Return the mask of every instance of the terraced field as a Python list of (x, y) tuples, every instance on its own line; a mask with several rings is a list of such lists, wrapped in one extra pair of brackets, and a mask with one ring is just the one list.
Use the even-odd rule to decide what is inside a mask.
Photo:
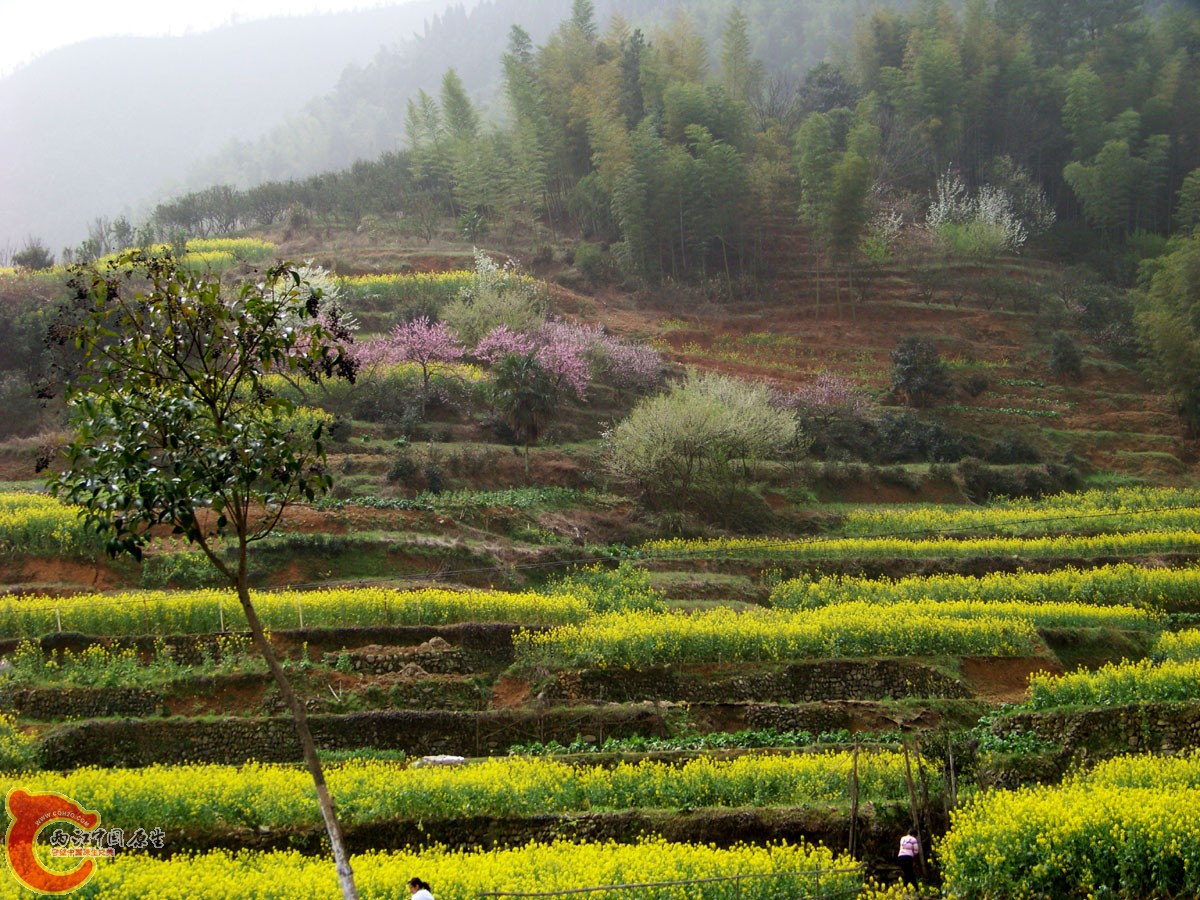
[[(1056, 896), (1085, 896), (1069, 886), (1104, 883), (1093, 851), (1115, 827), (1137, 836), (1139, 851), (1114, 863), (1144, 897), (1190, 891), (1196, 840), (1180, 819), (1186, 806), (1128, 793), (1179, 789), (1184, 762), (1140, 757), (1136, 786), (1099, 773), (1051, 786), (1079, 761), (1113, 757), (1106, 774), (1130, 751), (1171, 752), (1195, 744), (1200, 718), (1193, 632), (1199, 574), (1177, 537), (1194, 522), (1196, 496), (1184, 491), (1127, 490), (972, 509), (859, 510), (819, 542), (652, 542), (622, 551), (624, 564), (595, 563), (526, 591), (351, 585), (316, 590), (261, 590), (255, 599), (305, 703), (344, 822), (363, 897), (396, 897), (395, 870), (429, 872), (441, 897), (671, 881), (637, 896), (735, 897), (753, 879), (756, 893), (781, 897), (879, 896), (897, 877), (890, 853), (913, 820), (928, 839), (927, 878), (951, 896), (1008, 895), (1017, 866), (981, 864), (996, 844), (1022, 853)], [(102, 860), (80, 896), (168, 896), (184, 864), (208, 896), (318, 896), (335, 890), (324, 837), (290, 722), (270, 676), (251, 651), (234, 598), (218, 590), (124, 590), (113, 592), (12, 593), (0, 602), (2, 632), (5, 788), (57, 792), (101, 813), (104, 828), (156, 839)], [(42, 499), (7, 496), (9, 558), (87, 560), (94, 552), (60, 509)], [(655, 589), (665, 567), (724, 561), (770, 589), (757, 601), (682, 603)], [(966, 556), (988, 574), (932, 573), (895, 579), (822, 573), (826, 540), (843, 560), (901, 559), (933, 570)], [(1071, 855), (1042, 842), (1033, 810), (1037, 803), (1072, 811)], [(1038, 558), (1039, 572), (1009, 571), (1000, 561)], [(418, 766), (423, 757), (464, 757), (458, 765)], [(1160, 811), (1153, 824), (1129, 817), (1150, 806)], [(983, 786), (1047, 785), (979, 794)]]

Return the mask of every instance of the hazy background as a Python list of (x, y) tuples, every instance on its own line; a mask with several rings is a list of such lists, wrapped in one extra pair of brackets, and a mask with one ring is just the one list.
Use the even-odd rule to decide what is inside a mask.
[[(21, 246), (29, 236), (40, 238), (56, 254), (86, 237), (88, 223), (96, 216), (142, 218), (155, 200), (182, 186), (192, 166), (237, 138), (245, 141), (264, 134), (308, 101), (333, 89), (348, 65), (367, 63), (379, 50), (409, 43), (450, 0), (418, 0), (382, 5), (344, 0), (241, 0), (237, 2), (178, 3), (129, 0), (84, 6), (72, 0), (0, 0), (0, 165), (0, 248)], [(264, 19), (290, 11), (305, 14)]]
[(117, 35), (160, 36), (179, 36), (271, 16), (300, 15), (403, 4), (384, 0), (228, 0), (208, 0), (182, 3), (159, 0), (107, 0), (103, 3), (81, 4), (74, 0), (0, 0), (0, 77), (10, 74), (15, 68), (53, 49), (92, 38)]

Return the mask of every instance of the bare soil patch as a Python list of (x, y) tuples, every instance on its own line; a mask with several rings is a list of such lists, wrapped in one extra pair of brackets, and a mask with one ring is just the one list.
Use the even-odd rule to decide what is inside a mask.
[(1027, 698), (1029, 677), (1039, 672), (1062, 674), (1062, 667), (1045, 657), (1023, 658), (975, 657), (961, 660), (961, 669), (964, 681), (974, 694), (980, 698), (998, 703), (1018, 703)]
[(499, 709), (520, 707), (528, 703), (530, 696), (530, 685), (526, 680), (509, 676), (501, 676), (493, 685), (490, 707)]

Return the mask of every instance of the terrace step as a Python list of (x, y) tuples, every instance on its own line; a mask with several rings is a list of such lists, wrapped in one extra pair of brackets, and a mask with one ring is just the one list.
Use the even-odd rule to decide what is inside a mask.
[(972, 694), (962, 683), (930, 666), (906, 659), (868, 659), (864, 660), (823, 660), (787, 664), (775, 670), (743, 664), (725, 667), (661, 667), (639, 670), (589, 669), (559, 672), (543, 694), (548, 701), (578, 702), (586, 699), (614, 702), (663, 701), (694, 703), (774, 702), (791, 703), (833, 701), (898, 699), (911, 697), (970, 698)]
[[(665, 737), (668, 733), (664, 710), (646, 705), (623, 706), (613, 705), (599, 707), (467, 712), (441, 711), (391, 711), (309, 716), (309, 724), (319, 750), (352, 750), (366, 748), (399, 750), (410, 756), (449, 754), (479, 757), (504, 754), (512, 744), (557, 741), (567, 745), (581, 735), (601, 743), (606, 737)], [(71, 769), (83, 766), (134, 767), (187, 761), (239, 765), (252, 760), (263, 762), (299, 762), (302, 758), (293, 721), (286, 717), (185, 718), (95, 720), (57, 725), (46, 730), (42, 739), (43, 765), (49, 769)]]

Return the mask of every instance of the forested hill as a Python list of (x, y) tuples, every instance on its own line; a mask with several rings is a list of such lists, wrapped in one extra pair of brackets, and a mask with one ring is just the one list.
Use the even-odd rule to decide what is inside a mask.
[[(936, 251), (975, 265), (1038, 243), (1042, 252), (1068, 263), (1086, 263), (1110, 280), (1129, 287), (1141, 260), (1162, 254), (1168, 235), (1188, 232), (1200, 219), (1200, 16), (1188, 5), (1116, 0), (1103, 6), (1023, 0), (972, 3), (962, 10), (931, 0), (906, 13), (878, 7), (858, 21), (834, 57), (796, 77), (788, 69), (770, 69), (754, 52), (762, 26), (739, 7), (728, 13), (715, 44), (706, 39), (694, 17), (677, 17), (645, 31), (620, 18), (604, 26), (592, 0), (574, 0), (569, 13), (541, 43), (517, 26), (491, 58), (503, 66), (495, 96), (482, 103), (457, 67), (447, 67), (437, 89), (393, 97), (379, 127), (402, 128), (405, 149), (305, 180), (274, 181), (240, 192), (225, 188), (194, 192), (158, 206), (153, 222), (160, 234), (211, 234), (241, 227), (270, 227), (290, 207), (355, 228), (369, 215), (435, 234), (438, 221), (454, 221), (469, 238), (546, 228), (552, 234), (595, 242), (623, 277), (646, 281), (758, 275), (781, 228), (804, 227), (812, 264), (840, 270), (847, 283), (901, 255), (911, 263)], [(937, 243), (901, 247), (899, 238)], [(774, 7), (751, 3), (749, 11), (764, 14)]]
[[(258, 140), (237, 141), (192, 170), (188, 180), (192, 186), (221, 183), (246, 186), (273, 179), (297, 177), (337, 168), (405, 146), (405, 104), (421, 90), (437, 92), (444, 71), (452, 67), (486, 118), (501, 119), (506, 115), (500, 58), (511, 25), (519, 25), (539, 44), (571, 13), (572, 0), (489, 0), (466, 12), (455, 8), (435, 19), (416, 43), (379, 52), (367, 66), (348, 70), (333, 91), (312, 101)], [(785, 73), (796, 84), (807, 71), (848, 42), (856, 21), (877, 6), (901, 11), (911, 6), (911, 0), (756, 0), (738, 5), (750, 20), (751, 53), (771, 72)], [(649, 34), (668, 29), (683, 16), (707, 48), (716, 48), (734, 3), (729, 0), (595, 0), (594, 21), (602, 31), (615, 21)]]
[[(538, 42), (570, 14), (572, 0), (415, 0), (400, 6), (239, 24), (196, 35), (157, 39), (111, 38), (78, 44), (49, 54), (0, 81), (0, 137), (5, 165), (0, 166), (0, 251), (17, 249), (28, 236), (38, 237), (54, 251), (82, 240), (95, 216), (142, 218), (147, 206), (171, 193), (221, 182), (242, 186), (340, 168), (403, 146), (405, 103), (421, 89), (436, 91), (446, 68), (454, 66), (476, 102), (501, 113), (500, 58), (510, 26), (520, 24)], [(875, 5), (869, 0), (756, 0), (743, 4), (755, 21), (755, 54), (798, 77), (851, 33), (855, 18)], [(669, 23), (681, 8), (709, 44), (717, 40), (733, 4), (727, 0), (599, 0), (595, 19), (605, 28), (614, 15), (649, 30)], [(887, 0), (888, 7), (906, 8), (911, 0)]]

